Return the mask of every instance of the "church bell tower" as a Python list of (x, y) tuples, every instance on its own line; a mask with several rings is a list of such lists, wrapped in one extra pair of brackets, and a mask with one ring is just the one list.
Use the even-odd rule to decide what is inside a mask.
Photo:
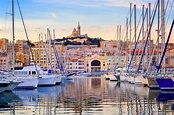
[(80, 36), (81, 32), (81, 30), (79, 29), (81, 29), (80, 25), (80, 21), (79, 23), (78, 21), (77, 32)]

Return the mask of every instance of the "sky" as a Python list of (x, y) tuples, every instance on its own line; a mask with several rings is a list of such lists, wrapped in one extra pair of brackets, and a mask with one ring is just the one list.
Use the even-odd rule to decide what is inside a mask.
[[(148, 6), (146, 4), (150, 3), (154, 6), (156, 0), (18, 0), (19, 1), (23, 16), (29, 37), (30, 41), (39, 41), (39, 33), (46, 33), (46, 29), (50, 27), (50, 30), (55, 29), (57, 38), (68, 37), (72, 32), (73, 28), (77, 27), (78, 22), (80, 22), (81, 28), (81, 34), (88, 34), (89, 37), (100, 37), (107, 40), (112, 40), (116, 39), (116, 25), (122, 25), (122, 31), (125, 31), (126, 18), (129, 17), (129, 4), (131, 3), (137, 5), (137, 20), (139, 19), (142, 5)], [(11, 0), (0, 0), (0, 38), (6, 38), (11, 39)], [(13, 0), (15, 3), (15, 36), (16, 40), (19, 39), (26, 39), (23, 28), (17, 4), (17, 0)], [(172, 14), (170, 17), (171, 20), (174, 16), (174, 11), (172, 8)]]

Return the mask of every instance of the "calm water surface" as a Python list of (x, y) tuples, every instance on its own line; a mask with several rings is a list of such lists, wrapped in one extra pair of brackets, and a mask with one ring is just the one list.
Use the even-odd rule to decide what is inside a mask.
[(7, 92), (0, 94), (0, 115), (59, 115), (63, 114), (74, 115), (170, 115), (174, 114), (173, 110), (174, 108), (174, 92), (162, 92), (158, 91), (150, 90), (146, 87), (136, 86), (132, 84), (124, 83), (120, 83), (107, 81), (102, 77), (92, 77), (88, 78), (77, 78), (68, 81), (64, 80), (62, 84), (58, 86), (48, 87), (39, 87), (35, 90), (16, 90), (12, 92)]

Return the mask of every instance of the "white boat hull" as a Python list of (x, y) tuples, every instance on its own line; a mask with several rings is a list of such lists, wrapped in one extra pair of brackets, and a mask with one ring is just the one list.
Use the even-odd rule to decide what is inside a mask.
[(17, 87), (21, 82), (19, 81), (12, 81), (8, 86), (5, 91), (11, 91)]
[(129, 83), (134, 84), (135, 82), (134, 78), (135, 79), (134, 77), (130, 75), (129, 78)]
[(70, 75), (72, 76), (68, 76), (67, 75), (66, 80), (73, 80), (74, 79), (74, 75)]
[(122, 82), (127, 81), (126, 75), (122, 75), (121, 73), (120, 78), (121, 83)]
[(146, 77), (143, 77), (143, 75), (137, 75), (137, 78), (141, 81), (142, 85), (147, 86), (148, 82)]
[(56, 85), (56, 82), (57, 76), (53, 74), (54, 75), (46, 75), (42, 74), (44, 75), (39, 75), (39, 77), (40, 77), (38, 82), (38, 86), (51, 86)]
[(109, 74), (108, 76), (111, 82), (112, 81), (117, 81), (116, 76), (115, 78), (114, 74)]
[(19, 85), (18, 84), (16, 88), (19, 89), (33, 89), (37, 88), (38, 83), (39, 79), (37, 78), (24, 78), (26, 79), (22, 78), (17, 78), (18, 81), (22, 81), (21, 82)]
[(57, 86), (58, 84), (59, 86), (62, 81), (62, 75), (57, 75), (56, 82)]
[(139, 78), (139, 77), (136, 76), (134, 79), (135, 86), (136, 85), (143, 85), (142, 82)]

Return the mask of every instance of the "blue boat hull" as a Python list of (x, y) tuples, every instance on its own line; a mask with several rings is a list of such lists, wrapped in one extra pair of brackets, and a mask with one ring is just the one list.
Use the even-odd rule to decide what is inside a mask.
[(172, 79), (168, 78), (157, 78), (156, 80), (161, 90), (170, 90), (168, 91), (173, 90), (174, 90), (174, 81)]
[(174, 92), (173, 91), (171, 92), (166, 91), (168, 92), (160, 92), (160, 93), (157, 98), (157, 101), (160, 102), (166, 102), (172, 100), (174, 100)]

